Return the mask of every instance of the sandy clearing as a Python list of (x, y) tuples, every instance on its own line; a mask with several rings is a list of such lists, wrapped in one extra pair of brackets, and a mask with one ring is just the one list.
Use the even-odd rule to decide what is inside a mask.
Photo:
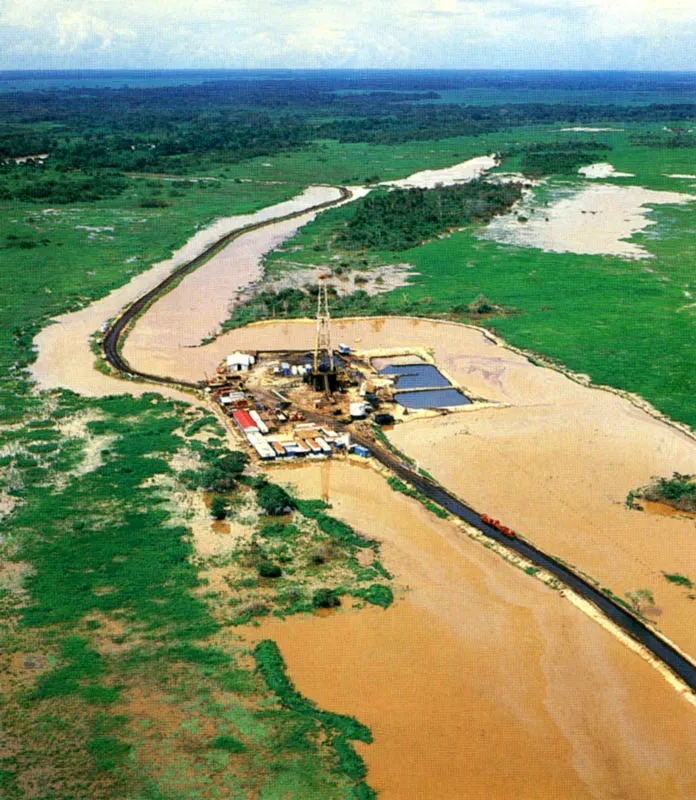
[(498, 161), (495, 155), (490, 155), (473, 158), (448, 168), (436, 170), (426, 170), (415, 173), (406, 178), (392, 181), (386, 181), (380, 184), (401, 188), (421, 188), (425, 189), (432, 188), (439, 184), (448, 185), (464, 181), (470, 181), (480, 177), (488, 170), (496, 166)]
[(221, 219), (197, 233), (168, 259), (159, 263), (81, 311), (61, 315), (35, 337), (34, 343), (38, 350), (38, 358), (30, 367), (32, 377), (41, 389), (68, 387), (81, 394), (95, 396), (127, 392), (136, 396), (152, 390), (171, 398), (190, 402), (190, 395), (164, 386), (129, 382), (105, 375), (93, 369), (95, 357), (90, 348), (90, 337), (106, 321), (115, 316), (126, 306), (155, 286), (175, 268), (193, 258), (227, 233), (246, 225), (295, 212), (337, 196), (337, 190), (330, 187), (311, 187), (292, 200), (270, 206), (252, 214), (235, 216)]
[[(410, 264), (386, 264), (361, 271), (357, 270), (344, 271), (340, 276), (336, 276), (331, 280), (338, 296), (343, 297), (351, 294), (357, 290), (365, 291), (368, 295), (373, 296), (410, 285), (412, 278), (419, 275)], [(286, 288), (303, 288), (316, 282), (319, 272), (330, 270), (330, 264), (308, 268), (302, 266), (286, 269), (273, 280), (265, 280), (261, 288), (265, 291), (277, 292)], [(285, 262), (289, 267), (292, 262)]]
[(497, 172), (495, 173), (491, 173), (486, 176), (486, 181), (492, 183), (497, 183), (501, 184), (510, 183), (521, 183), (525, 185), (525, 187), (534, 187), (545, 183), (545, 180), (535, 180), (530, 178), (519, 172)]
[(676, 179), (696, 179), (696, 174), (669, 174), (665, 176), (671, 178)]
[(651, 254), (639, 245), (625, 241), (656, 222), (647, 216), (650, 212), (649, 205), (670, 204), (683, 204), (696, 199), (693, 195), (681, 193), (650, 190), (635, 186), (619, 186), (608, 184), (598, 184), (584, 187), (568, 196), (554, 201), (548, 206), (538, 206), (531, 194), (517, 206), (515, 212), (497, 217), (484, 230), (481, 237), (507, 244), (537, 248), (551, 252), (570, 252), (579, 254), (612, 255), (635, 259), (650, 258)]
[(297, 687), (323, 707), (356, 716), (371, 727), (376, 741), (360, 748), (369, 766), (368, 780), (385, 800), (513, 797), (523, 800), (542, 798), (690, 798), (696, 789), (694, 710), (653, 669), (553, 591), (520, 572), (504, 566), (496, 555), (466, 538), (453, 524), (438, 520), (413, 501), (389, 491), (371, 469), (337, 462), (271, 472), (274, 479), (294, 483), (302, 496), (318, 497), (327, 487), (334, 514), (382, 542), (382, 563), (411, 589), (388, 610), (369, 608), (357, 612), (265, 622), (249, 635), (255, 639), (270, 637), (278, 642)]
[(635, 177), (636, 174), (616, 171), (611, 163), (601, 162), (579, 168), (577, 172), (587, 178), (592, 179), (602, 179), (612, 177)]

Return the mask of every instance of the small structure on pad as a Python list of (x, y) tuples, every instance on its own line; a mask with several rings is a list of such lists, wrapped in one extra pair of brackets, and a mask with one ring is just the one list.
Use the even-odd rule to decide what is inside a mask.
[(225, 363), (226, 371), (229, 373), (244, 372), (249, 372), (255, 363), (256, 359), (253, 355), (238, 351), (228, 356)]

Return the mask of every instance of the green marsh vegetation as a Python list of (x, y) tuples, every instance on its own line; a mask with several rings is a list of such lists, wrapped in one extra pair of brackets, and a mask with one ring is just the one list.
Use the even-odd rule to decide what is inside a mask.
[[(275, 797), (279, 787), (292, 787), (296, 797), (349, 797), (360, 782), (348, 744), (324, 741), (323, 727), (304, 711), (269, 704), (268, 689), (246, 654), (243, 641), (226, 633), (246, 612), (239, 607), (245, 592), (281, 615), (313, 608), (312, 595), (320, 585), (337, 595), (361, 591), (363, 599), (385, 607), (392, 596), (379, 569), (361, 566), (354, 553), (367, 542), (327, 514), (325, 504), (306, 501), (294, 522), (268, 513), (263, 503), (269, 496), (290, 498), (284, 490), (264, 480), (244, 478), (246, 455), (184, 436), (205, 415), (151, 393), (137, 400), (122, 396), (90, 401), (67, 393), (52, 399), (51, 414), (6, 433), (7, 470), (12, 470), (20, 445), (60, 441), (56, 421), (82, 419), (85, 438), (100, 447), (98, 463), (83, 472), (84, 446), (73, 454), (68, 474), (59, 482), (60, 449), (39, 453), (36, 466), (45, 470), (41, 485), (24, 479), (11, 490), (22, 503), (0, 526), (5, 562), (23, 574), (22, 584), (6, 584), (0, 597), (5, 624), (1, 632), (2, 660), (8, 679), (3, 685), (2, 724), (12, 755), (2, 760), (3, 797), (29, 797), (27, 775), (38, 774), (51, 797), (170, 797), (171, 786), (190, 797), (247, 796)], [(201, 491), (218, 467), (225, 481), (224, 496), (233, 508), (246, 500), (254, 506), (258, 521), (246, 550), (231, 555), (228, 570), (219, 558), (202, 563), (173, 493)], [(239, 579), (226, 600), (207, 590), (205, 570), (212, 567)], [(199, 466), (176, 472), (177, 457)], [(246, 608), (248, 620), (259, 613)]]
[(240, 493), (231, 499), (230, 518), (246, 522), (246, 535), (240, 535), (222, 552), (199, 560), (199, 566), (212, 574), (222, 575), (228, 589), (212, 600), (217, 616), (225, 625), (239, 626), (269, 615), (282, 617), (319, 608), (339, 606), (343, 596), (386, 608), (393, 602), (392, 575), (380, 564), (378, 543), (367, 538), (330, 514), (328, 505), (322, 501), (302, 500), (292, 497), (282, 486), (254, 476), (251, 480), (243, 479)]

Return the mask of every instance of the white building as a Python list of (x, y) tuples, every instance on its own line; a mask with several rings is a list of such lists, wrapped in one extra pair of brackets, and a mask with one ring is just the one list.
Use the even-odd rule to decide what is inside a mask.
[(237, 351), (233, 354), (228, 356), (226, 360), (226, 367), (228, 372), (244, 372), (249, 371), (255, 362), (254, 356)]

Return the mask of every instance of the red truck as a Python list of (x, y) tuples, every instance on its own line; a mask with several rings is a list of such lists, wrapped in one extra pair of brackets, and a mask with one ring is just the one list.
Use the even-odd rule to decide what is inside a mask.
[(481, 518), (483, 522), (493, 527), (502, 533), (509, 538), (516, 538), (516, 533), (508, 527), (503, 525), (499, 520), (491, 518), (491, 517), (485, 514), (480, 514)]

